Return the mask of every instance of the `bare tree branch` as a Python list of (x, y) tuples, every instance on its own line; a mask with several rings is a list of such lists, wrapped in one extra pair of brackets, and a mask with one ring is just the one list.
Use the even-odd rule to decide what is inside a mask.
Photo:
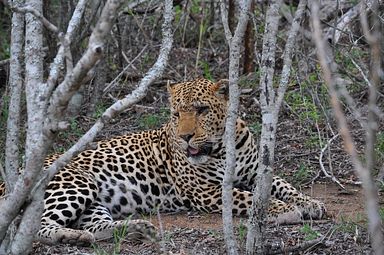
[(96, 63), (101, 57), (104, 51), (104, 42), (111, 29), (114, 16), (122, 2), (117, 0), (115, 1), (108, 1), (105, 6), (100, 17), (99, 21), (90, 38), (88, 48), (81, 58), (75, 66), (72, 72), (67, 74), (64, 80), (54, 91), (50, 99), (50, 105), (47, 111), (47, 121), (51, 122), (46, 131), (50, 132), (58, 130), (58, 122), (62, 117), (67, 107), (69, 101), (75, 92), (79, 89), (81, 82), (88, 72)]
[[(333, 174), (329, 174), (326, 170), (324, 166), (323, 159), (324, 153), (325, 151), (336, 138), (339, 137), (339, 134), (337, 134), (333, 136), (321, 150), (320, 152), (319, 161), (320, 167), (325, 177), (329, 178), (334, 182), (339, 185), (342, 189), (346, 190), (346, 188), (340, 182)], [(317, 178), (318, 176), (314, 178), (313, 179), (313, 180)]]
[[(8, 110), (7, 131), (5, 154), (5, 175), (6, 185), (8, 192), (12, 191), (18, 175), (19, 161), (19, 154), (20, 126), (20, 107), (21, 93), (23, 85), (23, 65), (22, 67), (24, 51), (23, 53), (24, 37), (24, 15), (19, 13), (13, 13), (12, 18), (11, 45), (12, 45), (11, 50), (9, 83), (10, 89), (10, 101)], [(21, 5), (24, 1), (19, 0), (14, 2), (15, 6)]]
[(274, 74), (275, 64), (276, 35), (280, 18), (279, 11), (282, 1), (271, 1), (267, 11), (265, 29), (263, 37), (263, 41), (261, 65), (260, 82), (261, 93), (260, 100), (262, 115), (262, 130), (260, 139), (259, 160), (259, 166), (257, 172), (256, 183), (253, 192), (252, 204), (249, 215), (246, 248), (246, 254), (259, 254), (264, 253), (265, 237), (265, 220), (267, 216), (272, 178), (273, 146), (271, 151), (267, 144), (271, 141), (275, 141), (274, 134), (269, 131), (274, 128), (272, 123), (274, 118), (272, 117), (273, 107), (273, 103), (275, 99), (275, 94), (272, 83)]
[(47, 29), (56, 34), (59, 33), (59, 29), (53, 24), (43, 16), (42, 12), (41, 12), (29, 5), (22, 6), (13, 4), (10, 7), (11, 10), (15, 12), (24, 13), (28, 13), (33, 15), (41, 21), (41, 22)]
[[(301, 26), (301, 22), (304, 15), (305, 9), (307, 5), (307, 1), (300, 1), (295, 14), (288, 36), (284, 51), (283, 67), (277, 92), (277, 96), (276, 101), (274, 107), (274, 116), (278, 119), (278, 114), (282, 103), (284, 98), (285, 92), (287, 88), (290, 76), (292, 63), (292, 55), (294, 50), (296, 50), (295, 45), (297, 37), (298, 32)], [(275, 121), (277, 124), (277, 119)]]
[[(271, 250), (267, 253), (268, 255), (277, 254), (289, 254), (293, 253), (295, 254), (300, 252), (300, 255), (302, 251), (305, 250), (312, 248), (325, 242), (325, 237), (320, 237), (313, 240), (303, 241), (305, 242), (300, 242), (299, 244), (289, 247), (279, 247), (276, 249)], [(306, 254), (308, 253), (303, 252)]]
[(149, 87), (155, 80), (161, 76), (168, 62), (169, 54), (173, 44), (173, 38), (172, 21), (174, 16), (172, 4), (172, 0), (165, 0), (164, 19), (162, 30), (162, 43), (158, 59), (152, 67), (143, 78), (135, 90), (124, 98), (116, 102), (105, 111), (102, 115), (85, 135), (79, 139), (80, 140), (51, 165), (46, 172), (46, 177), (49, 181), (59, 169), (70, 161), (72, 157), (82, 150), (94, 139), (96, 135), (104, 126), (108, 121), (118, 114), (137, 102), (145, 96)]
[(136, 60), (137, 59), (142, 55), (147, 48), (148, 45), (145, 45), (143, 48), (135, 58), (131, 61), (129, 61), (128, 65), (125, 67), (124, 68), (103, 90), (104, 94), (105, 93), (115, 86), (115, 84), (118, 84), (118, 81), (123, 75), (132, 65)]
[(276, 132), (279, 112), (284, 96), (288, 84), (292, 62), (292, 55), (295, 45), (297, 34), (299, 30), (301, 21), (307, 4), (307, 0), (301, 0), (296, 11), (284, 50), (284, 62), (276, 99), (273, 84), (273, 80), (275, 68), (275, 62), (276, 36), (280, 17), (279, 12), (282, 1), (272, 1), (266, 15), (266, 28), (264, 33), (263, 46), (261, 65), (260, 84), (261, 92), (260, 99), (262, 115), (262, 129), (260, 141), (259, 158), (259, 166), (257, 172), (256, 183), (253, 192), (252, 205), (248, 222), (248, 227), (246, 249), (246, 254), (260, 254), (265, 253), (265, 222), (269, 202), (271, 185), (273, 176), (272, 167), (274, 159), (274, 152)]
[(221, 0), (220, 3), (220, 9), (222, 21), (223, 26), (225, 35), (226, 37), (227, 42), (230, 42), (232, 38), (232, 33), (229, 26), (228, 16), (228, 12), (224, 0)]
[[(27, 86), (26, 87), (28, 111), (28, 126), (26, 144), (26, 169), (17, 181), (14, 190), (7, 198), (0, 201), (0, 241), (4, 237), (9, 225), (19, 212), (31, 190), (40, 171), (41, 171), (43, 162), (54, 136), (47, 127), (50, 123), (43, 123), (46, 116), (45, 112), (47, 100), (43, 95), (47, 95), (47, 86), (42, 83), (43, 68), (43, 55), (41, 54), (42, 42), (42, 27), (40, 21), (30, 14), (27, 14), (26, 53)], [(98, 33), (102, 32), (107, 33), (105, 30), (99, 29), (100, 25), (103, 29), (107, 29), (111, 27), (107, 22), (112, 22), (117, 10), (118, 5), (122, 3), (111, 0), (107, 3), (105, 8), (111, 8), (111, 10), (106, 10), (106, 19), (96, 27)], [(28, 225), (32, 229), (38, 229), (41, 214), (37, 214), (31, 215), (24, 214), (19, 231), (25, 229), (22, 227)], [(28, 249), (34, 237), (34, 233), (23, 239), (22, 247), (17, 249)], [(41, 1), (37, 0), (31, 1), (27, 3), (37, 10), (41, 12)], [(88, 70), (82, 70), (82, 74), (75, 76), (81, 81), (81, 75), (85, 76)], [(91, 42), (95, 41), (102, 45), (101, 37), (99, 41), (91, 38)], [(33, 206), (41, 205), (41, 203), (33, 202)], [(57, 102), (52, 101), (51, 107)], [(1, 249), (4, 250), (4, 244), (2, 243)], [(43, 196), (38, 198), (42, 202)], [(63, 93), (62, 97), (67, 97)], [(35, 202), (38, 197), (34, 197)], [(17, 235), (21, 236), (20, 231)], [(39, 212), (39, 210), (34, 211)]]
[(238, 254), (236, 241), (233, 230), (232, 212), (233, 200), (233, 176), (236, 164), (236, 143), (235, 139), (236, 135), (236, 129), (237, 113), (238, 109), (240, 92), (238, 87), (239, 73), (240, 49), (242, 40), (243, 40), (249, 17), (248, 11), (249, 12), (251, 5), (251, 0), (246, 0), (239, 3), (239, 20), (233, 36), (231, 34), (229, 28), (227, 12), (223, 0), (221, 3), (221, 9), (222, 21), (225, 31), (230, 53), (229, 66), (229, 101), (225, 131), (226, 149), (226, 169), (223, 180), (222, 196), (223, 206), (222, 212), (224, 236), (228, 255), (229, 254)]
[[(30, 145), (27, 161), (27, 170), (19, 178), (14, 190), (7, 198), (0, 201), (1, 212), (0, 235), (4, 236), (11, 221), (15, 217), (29, 192), (40, 169), (47, 150), (55, 134), (51, 132), (61, 125), (60, 119), (67, 103), (71, 96), (79, 87), (79, 83), (100, 57), (103, 49), (103, 43), (111, 28), (114, 17), (119, 7), (124, 2), (111, 0), (106, 3), (99, 21), (90, 39), (89, 48), (74, 68), (73, 73), (68, 73), (61, 85), (53, 92), (48, 110), (48, 118), (42, 111), (47, 100), (40, 95), (49, 95), (46, 90), (47, 86), (40, 88), (42, 82), (34, 82), (39, 85), (29, 90), (31, 96), (30, 103), (36, 103), (30, 110), (36, 110), (32, 124), (36, 129), (30, 131), (29, 145), (33, 142), (34, 147)], [(38, 186), (35, 186), (32, 202), (25, 210), (26, 212), (31, 210), (35, 213), (24, 214), (14, 240), (18, 242), (8, 252), (24, 253), (29, 245), (39, 227), (40, 218), (43, 202), (44, 188), (50, 179), (64, 163), (68, 162), (75, 153), (82, 149), (81, 145), (87, 144), (108, 120), (121, 111), (144, 96), (147, 88), (155, 79), (159, 77), (165, 68), (173, 41), (172, 23), (173, 17), (172, 0), (165, 0), (165, 19), (163, 27), (163, 43), (158, 60), (142, 80), (140, 85), (134, 93), (110, 107), (95, 125), (79, 143), (68, 152), (45, 172), (45, 177), (40, 180)], [(51, 82), (58, 79), (57, 67), (62, 64), (65, 51), (61, 50), (55, 61), (55, 69), (51, 76)], [(73, 31), (69, 26), (67, 36), (70, 37)], [(42, 71), (35, 76), (39, 79)], [(30, 70), (40, 71), (40, 67)], [(2, 243), (2, 250), (7, 250)], [(43, 117), (45, 117), (45, 125), (43, 126)], [(58, 126), (51, 126), (54, 122)], [(80, 5), (86, 1), (80, 1)], [(75, 25), (76, 20), (72, 19)], [(21, 245), (18, 241), (22, 241)]]
[[(49, 75), (47, 81), (48, 87), (46, 97), (48, 101), (51, 95), (53, 90), (56, 86), (57, 81), (59, 78), (61, 72), (59, 71), (64, 69), (65, 48), (63, 44), (59, 48), (58, 52), (55, 57), (53, 62), (50, 67)], [(69, 22), (66, 33), (62, 38), (70, 45), (74, 39), (74, 35), (78, 28), (81, 22), (88, 0), (79, 0), (74, 11), (70, 21)]]
[[(39, 170), (41, 169), (42, 163), (36, 162), (34, 156), (40, 152), (44, 152), (44, 148), (40, 148), (36, 151), (36, 143), (40, 140), (43, 123), (43, 119), (44, 101), (40, 99), (40, 93), (44, 91), (42, 84), (43, 76), (43, 63), (44, 59), (42, 50), (43, 40), (42, 32), (43, 28), (41, 22), (35, 16), (27, 13), (25, 19), (26, 23), (25, 36), (25, 63), (26, 82), (27, 106), (28, 118), (27, 123), (28, 125), (25, 150), (25, 154), (27, 171), (24, 171), (23, 177), (19, 176), (11, 193), (5, 200), (0, 201), (2, 209), (0, 232), (0, 240), (4, 237), (9, 226), (18, 213), (28, 194)], [(35, 235), (30, 235), (17, 244), (21, 251), (26, 251), (29, 247)], [(31, 0), (26, 3), (37, 11), (42, 12), (42, 1), (38, 0)], [(7, 253), (14, 254), (11, 250), (14, 245), (13, 239), (10, 248), (7, 243), (1, 243), (0, 250), (6, 250)], [(41, 220), (36, 217), (29, 222), (31, 228), (39, 228)], [(19, 193), (23, 194), (22, 197), (14, 196)], [(20, 233), (18, 228), (16, 234)]]
[[(331, 102), (339, 129), (344, 142), (344, 148), (349, 153), (356, 172), (362, 181), (363, 186), (366, 199), (366, 209), (369, 221), (369, 230), (371, 237), (372, 248), (376, 254), (384, 254), (384, 239), (381, 222), (378, 210), (377, 195), (376, 187), (372, 179), (371, 172), (374, 162), (372, 157), (374, 153), (373, 146), (374, 135), (377, 128), (375, 124), (375, 120), (372, 113), (368, 113), (366, 159), (366, 166), (360, 161), (352, 138), (348, 127), (346, 118), (337, 95), (335, 73), (336, 67), (332, 60), (326, 57), (326, 45), (322, 37), (321, 32), (320, 21), (318, 15), (318, 6), (317, 2), (313, 2), (311, 8), (311, 13), (314, 32), (313, 34), (316, 45), (318, 58), (323, 71), (324, 79), (329, 88), (331, 98)], [(376, 30), (373, 34), (366, 33), (367, 39), (371, 47), (371, 51), (372, 63), (377, 66), (372, 67), (371, 87), (376, 87), (378, 83), (378, 72), (381, 71), (381, 61), (377, 62), (380, 58), (380, 34)], [(370, 89), (369, 111), (371, 111), (372, 104), (375, 104), (376, 96), (375, 92), (376, 88)], [(368, 23), (363, 16), (362, 21), (363, 30), (368, 31)]]
[(37, 192), (33, 193), (33, 196), (37, 198), (32, 200), (32, 202), (28, 205), (23, 213), (23, 216), (17, 230), (13, 240), (12, 241), (12, 245), (10, 249), (12, 254), (28, 254), (31, 247), (31, 243), (32, 243), (36, 234), (40, 228), (40, 217), (35, 216), (39, 216), (43, 213), (44, 205), (44, 200), (39, 198), (44, 197), (45, 189), (42, 189)]

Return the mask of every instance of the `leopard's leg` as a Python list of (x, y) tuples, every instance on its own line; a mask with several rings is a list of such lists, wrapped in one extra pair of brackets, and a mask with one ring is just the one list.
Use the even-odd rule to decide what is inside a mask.
[(300, 221), (302, 218), (302, 214), (298, 207), (296, 205), (288, 203), (285, 202), (277, 199), (272, 198), (269, 202), (268, 213), (268, 219), (266, 219), (270, 222), (282, 224), (280, 223), (288, 223)]
[[(283, 201), (275, 199), (271, 199), (269, 203), (268, 214), (268, 221), (279, 223), (291, 222), (295, 222), (301, 219), (302, 215), (299, 209), (293, 204), (288, 204)], [(216, 213), (222, 213), (222, 191), (221, 187), (211, 187), (199, 192), (199, 194), (210, 194), (210, 196), (206, 198), (202, 196), (199, 196), (196, 192), (195, 199), (193, 205), (194, 209), (201, 211)], [(252, 204), (252, 192), (240, 190), (241, 189), (233, 188), (233, 215), (247, 215)]]
[(95, 242), (95, 238), (94, 238), (93, 234), (88, 231), (69, 228), (63, 226), (54, 221), (42, 221), (40, 230), (37, 235), (36, 240), (47, 244), (52, 244), (52, 245), (61, 243), (68, 244), (83, 246), (87, 246)]
[(45, 243), (52, 244), (67, 243), (81, 245), (89, 245), (95, 241), (93, 234), (85, 230), (73, 229), (73, 225), (84, 211), (95, 201), (98, 192), (98, 188), (91, 176), (85, 175), (81, 175), (79, 170), (74, 171), (70, 170), (63, 170), (57, 174), (49, 184), (46, 190), (44, 201), (45, 202), (43, 215), (41, 221), (41, 227), (37, 235), (37, 240)]
[[(53, 244), (66, 243), (80, 245), (89, 245), (95, 241), (93, 234), (88, 231), (69, 228), (72, 223), (76, 221), (78, 216), (85, 210), (86, 206), (85, 200), (91, 201), (91, 197), (73, 196), (68, 201), (69, 194), (67, 189), (63, 191), (52, 192), (46, 191), (45, 208), (42, 217), (40, 230), (38, 231), (36, 239), (41, 242), (49, 244)], [(83, 204), (79, 201), (85, 202)]]
[(296, 205), (302, 214), (304, 218), (319, 219), (323, 218), (326, 212), (325, 206), (322, 202), (312, 198), (309, 196), (302, 193), (295, 188), (289, 183), (283, 179), (277, 176), (274, 176), (273, 179), (271, 192), (271, 196), (276, 199), (283, 201), (287, 203)]
[(109, 209), (97, 202), (95, 202), (80, 216), (76, 225), (77, 228), (82, 229), (88, 231), (93, 234), (96, 240), (100, 240), (107, 239), (114, 237), (114, 234), (118, 234), (130, 239), (141, 240), (152, 240), (156, 239), (156, 230), (154, 226), (149, 222), (145, 220), (129, 220), (131, 219), (114, 221), (110, 213)]
[[(272, 198), (269, 202), (268, 213), (267, 219), (269, 222), (280, 223), (286, 223), (299, 221), (302, 217), (300, 210), (293, 204), (286, 203), (280, 200)], [(234, 205), (233, 209), (233, 213), (239, 215), (244, 215), (249, 213), (249, 209), (252, 204), (252, 192), (244, 191), (234, 188), (233, 193)]]

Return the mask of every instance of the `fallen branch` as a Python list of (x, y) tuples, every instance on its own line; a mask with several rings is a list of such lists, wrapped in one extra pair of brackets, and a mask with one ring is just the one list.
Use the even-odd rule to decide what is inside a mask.
[(302, 220), (298, 221), (293, 221), (281, 223), (271, 223), (277, 226), (287, 226), (302, 225), (306, 224), (317, 225), (325, 224), (335, 222), (332, 220)]
[[(319, 160), (320, 168), (323, 173), (325, 177), (329, 178), (343, 189), (346, 190), (346, 188), (341, 183), (333, 174), (329, 174), (325, 168), (324, 166), (323, 159), (324, 153), (330, 145), (340, 134), (337, 134), (331, 138), (321, 150), (320, 153)], [(309, 182), (306, 184), (310, 183), (312, 183), (320, 176), (320, 172), (318, 172), (316, 176)]]
[(354, 19), (358, 17), (359, 13), (360, 13), (361, 3), (359, 3), (350, 9), (336, 21), (335, 20), (336, 25), (329, 30), (328, 31), (326, 37), (328, 40), (332, 40), (332, 44), (337, 44), (342, 34), (345, 33), (346, 28), (351, 24)]
[(284, 247), (286, 246), (278, 247), (279, 248), (271, 247), (269, 248), (267, 254), (271, 255), (276, 254), (289, 254), (293, 252), (297, 253), (297, 252), (309, 249), (321, 244), (324, 244), (324, 237), (322, 237), (315, 239), (302, 242), (294, 246)]

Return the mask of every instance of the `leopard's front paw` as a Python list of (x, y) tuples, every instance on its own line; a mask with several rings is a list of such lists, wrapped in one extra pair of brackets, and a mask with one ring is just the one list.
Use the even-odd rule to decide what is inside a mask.
[(297, 205), (301, 212), (304, 219), (321, 219), (325, 217), (326, 213), (326, 208), (323, 202), (320, 201), (315, 199), (310, 198), (310, 199), (301, 202), (297, 204)]

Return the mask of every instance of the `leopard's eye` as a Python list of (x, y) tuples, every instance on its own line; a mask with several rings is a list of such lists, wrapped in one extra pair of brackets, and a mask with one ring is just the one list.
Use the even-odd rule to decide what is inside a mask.
[(179, 113), (180, 112), (174, 112), (173, 115), (174, 116), (178, 118), (180, 116)]
[(197, 110), (197, 114), (201, 115), (202, 114), (207, 113), (209, 111), (209, 107), (207, 106), (200, 106), (196, 108)]

